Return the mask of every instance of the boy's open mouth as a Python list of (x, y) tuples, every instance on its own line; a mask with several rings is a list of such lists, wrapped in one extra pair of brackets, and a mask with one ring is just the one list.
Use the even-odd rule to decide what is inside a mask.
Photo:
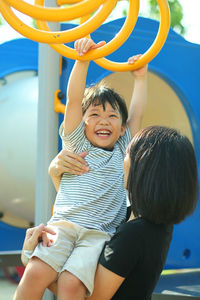
[(111, 135), (111, 131), (109, 130), (97, 130), (96, 133), (98, 136), (107, 136)]

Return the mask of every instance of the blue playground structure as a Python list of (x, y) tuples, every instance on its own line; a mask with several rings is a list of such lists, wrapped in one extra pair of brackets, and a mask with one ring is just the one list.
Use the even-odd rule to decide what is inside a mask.
[[(38, 44), (27, 39), (23, 38), (10, 41), (0, 45), (0, 92), (1, 135), (3, 139), (0, 157), (0, 175), (2, 182), (0, 208), (1, 217), (0, 226), (0, 233), (4, 242), (0, 244), (0, 254), (12, 253), (17, 252), (21, 249), (26, 229), (34, 220), (35, 174), (35, 166), (30, 167), (25, 164), (35, 160), (36, 134), (37, 102), (37, 93), (36, 89), (38, 65)], [(148, 105), (143, 126), (153, 125), (157, 124), (175, 127), (190, 138), (194, 146), (199, 168), (200, 156), (200, 86), (199, 82), (200, 74), (200, 45), (192, 44), (170, 29), (167, 41), (158, 55), (149, 63), (148, 74), (149, 78)], [(180, 224), (175, 226), (173, 238), (166, 264), (166, 269), (200, 268), (200, 204), (199, 202), (195, 213)], [(111, 54), (108, 58), (117, 61), (125, 61), (131, 55), (145, 52), (152, 43), (157, 33), (159, 23), (150, 19), (140, 17), (130, 37), (117, 51)], [(103, 79), (124, 95), (128, 103), (131, 90), (130, 78), (128, 73), (113, 73), (100, 67), (91, 61), (87, 80), (88, 84), (98, 82)], [(103, 25), (91, 35), (95, 41), (104, 40), (109, 42), (122, 26), (124, 19), (119, 19)], [(65, 94), (67, 82), (74, 61), (64, 57), (62, 57), (62, 72), (60, 76), (60, 90)], [(19, 175), (11, 169), (12, 160), (21, 160), (12, 151), (13, 144), (11, 143), (13, 136), (16, 134), (14, 147), (18, 154), (24, 149), (26, 158), (21, 163), (21, 168), (17, 164)], [(8, 115), (15, 120), (15, 132), (8, 124)], [(69, 29), (76, 25), (68, 24), (62, 24), (61, 29)], [(23, 97), (17, 95), (18, 89), (28, 103), (21, 102)], [(27, 116), (26, 122), (18, 116)], [(63, 116), (59, 114), (59, 124), (62, 120)], [(9, 184), (13, 182), (13, 189)], [(36, 96), (35, 101), (31, 95)], [(32, 124), (29, 129), (29, 123)], [(21, 173), (25, 174), (24, 178)]]

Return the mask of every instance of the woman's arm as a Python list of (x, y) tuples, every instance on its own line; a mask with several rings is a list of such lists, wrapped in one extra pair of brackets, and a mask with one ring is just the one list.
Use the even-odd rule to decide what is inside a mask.
[(56, 189), (58, 191), (60, 183), (61, 178), (64, 172), (65, 173), (69, 173), (79, 175), (81, 175), (89, 171), (89, 168), (87, 163), (84, 159), (88, 152), (86, 151), (79, 154), (76, 154), (63, 149), (59, 153), (52, 161), (49, 167), (49, 174)]
[(97, 271), (96, 270), (94, 289), (93, 294), (88, 298), (86, 299), (91, 300), (110, 300), (114, 295), (117, 291), (125, 279), (125, 278), (118, 275), (107, 269), (103, 266), (100, 264), (98, 264)]

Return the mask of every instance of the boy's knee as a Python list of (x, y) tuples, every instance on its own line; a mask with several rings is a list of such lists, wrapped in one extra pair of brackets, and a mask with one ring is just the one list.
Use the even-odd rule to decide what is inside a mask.
[(85, 293), (86, 289), (84, 284), (74, 275), (66, 271), (63, 271), (58, 280), (58, 288), (60, 292), (68, 295), (83, 294)]
[(27, 267), (28, 270), (26, 270), (23, 276), (25, 276), (26, 281), (30, 281), (32, 283), (36, 281), (36, 282), (40, 282), (40, 281), (45, 275), (46, 270), (45, 270), (44, 266), (44, 262), (43, 262), (39, 259), (35, 257), (33, 257), (30, 261)]

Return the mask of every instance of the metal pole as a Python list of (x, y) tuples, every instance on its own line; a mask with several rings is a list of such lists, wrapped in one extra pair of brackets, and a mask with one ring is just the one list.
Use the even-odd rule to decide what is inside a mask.
[[(58, 117), (54, 110), (54, 93), (59, 87), (59, 61), (60, 55), (57, 53), (46, 44), (39, 44), (39, 64), (38, 68), (39, 72), (39, 99), (38, 104), (37, 137), (37, 155), (36, 178), (36, 194), (35, 217), (35, 224), (46, 223), (49, 219), (51, 215), (53, 202), (54, 202), (56, 193), (52, 183), (48, 174), (48, 169), (50, 161), (54, 158), (58, 151)], [(48, 291), (44, 294), (43, 300), (51, 300), (55, 297)], [(45, 4), (47, 6), (56, 7), (56, 0), (47, 0)], [(52, 23), (54, 24), (49, 24), (52, 30), (59, 30), (59, 24)]]

